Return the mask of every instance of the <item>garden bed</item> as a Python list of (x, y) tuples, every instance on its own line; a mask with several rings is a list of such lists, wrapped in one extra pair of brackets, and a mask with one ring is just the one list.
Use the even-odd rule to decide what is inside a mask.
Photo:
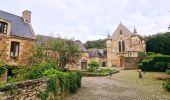
[(114, 74), (119, 72), (120, 71), (113, 69), (101, 69), (101, 71), (97, 71), (93, 72), (85, 71), (82, 72), (83, 76), (90, 76), (88, 77), (93, 76), (107, 76), (111, 74), (109, 73)]

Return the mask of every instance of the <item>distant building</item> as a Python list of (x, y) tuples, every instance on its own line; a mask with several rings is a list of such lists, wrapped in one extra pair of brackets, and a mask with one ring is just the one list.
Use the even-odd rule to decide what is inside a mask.
[(28, 64), (29, 50), (31, 49), (32, 43), (34, 43), (36, 39), (35, 36), (31, 23), (31, 11), (26, 10), (22, 12), (22, 17), (6, 12), (0, 10), (0, 57), (0, 61), (6, 63), (13, 65), (26, 65)]
[(76, 42), (79, 46), (81, 53), (82, 53), (80, 59), (78, 61), (77, 65), (74, 67), (77, 68), (79, 70), (86, 70), (88, 69), (88, 65), (91, 61), (95, 61), (98, 62), (101, 67), (106, 67), (107, 65), (105, 64), (107, 64), (106, 60), (107, 62), (106, 57), (106, 50), (104, 49), (86, 49), (82, 42), (78, 40), (77, 42), (76, 40)]
[[(107, 66), (110, 67), (114, 66), (126, 68), (128, 67), (132, 67), (135, 68), (136, 66), (138, 54), (138, 52), (145, 52), (145, 42), (142, 38), (142, 37), (137, 34), (137, 31), (134, 26), (134, 29), (133, 33), (127, 29), (124, 25), (120, 23), (115, 31), (112, 36), (108, 35), (106, 43), (107, 47)], [(132, 68), (127, 68), (130, 69)]]

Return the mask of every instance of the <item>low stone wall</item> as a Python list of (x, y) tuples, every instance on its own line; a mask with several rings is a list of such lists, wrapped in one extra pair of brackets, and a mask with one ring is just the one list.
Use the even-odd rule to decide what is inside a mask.
[(40, 92), (45, 90), (47, 85), (47, 79), (45, 78), (40, 78), (42, 79), (29, 80), (20, 82), (13, 84), (5, 84), (5, 85), (0, 87), (0, 100), (40, 100), (40, 97), (39, 99), (38, 95)]

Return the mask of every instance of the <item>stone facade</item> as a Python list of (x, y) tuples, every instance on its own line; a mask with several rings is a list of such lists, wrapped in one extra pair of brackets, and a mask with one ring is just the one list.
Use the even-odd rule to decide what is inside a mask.
[(29, 52), (32, 46), (32, 45), (36, 40), (32, 27), (30, 21), (31, 23), (31, 12), (27, 10), (23, 12), (23, 17), (18, 16), (2, 11), (0, 11), (0, 45), (1, 43), (0, 50), (0, 61), (7, 64), (14, 65), (20, 65), (24, 66), (28, 64)]
[(142, 36), (137, 35), (137, 32), (135, 28), (134, 29), (133, 33), (127, 29), (124, 25), (120, 23), (115, 31), (112, 36), (108, 36), (106, 43), (107, 49), (107, 66), (110, 67), (115, 66), (120, 67), (124, 67), (122, 68), (127, 67), (124, 65), (128, 65), (124, 63), (126, 57), (138, 57), (138, 52), (145, 52), (145, 41), (140, 37)]

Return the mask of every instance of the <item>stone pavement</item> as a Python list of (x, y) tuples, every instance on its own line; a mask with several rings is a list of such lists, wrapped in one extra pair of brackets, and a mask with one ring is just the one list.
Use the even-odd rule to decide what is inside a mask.
[[(83, 77), (82, 80), (82, 87), (76, 94), (68, 96), (68, 97), (64, 99), (69, 100), (168, 100), (168, 99), (170, 100), (170, 98), (166, 97), (156, 96), (152, 95), (152, 91), (148, 90), (150, 89), (139, 88), (135, 86), (137, 85), (130, 84), (127, 82), (123, 80), (119, 80), (114, 77), (114, 74), (112, 78), (108, 77)], [(117, 75), (122, 76), (119, 73), (115, 75)], [(122, 77), (117, 77), (120, 78)]]

